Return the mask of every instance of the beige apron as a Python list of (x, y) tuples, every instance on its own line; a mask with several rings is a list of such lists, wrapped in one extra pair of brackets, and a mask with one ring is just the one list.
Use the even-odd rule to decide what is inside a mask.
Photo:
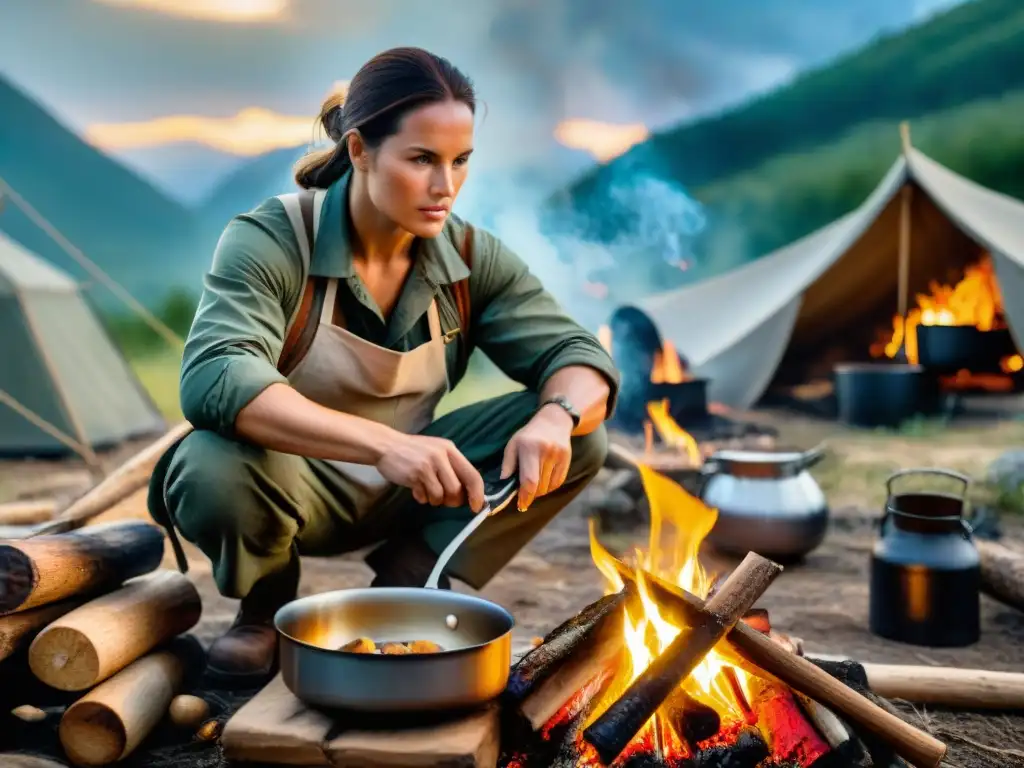
[[(445, 347), (436, 298), (431, 303), (428, 310), (430, 340), (408, 352), (399, 352), (378, 346), (332, 323), (339, 279), (333, 277), (328, 283), (317, 332), (307, 353), (287, 378), (291, 386), (302, 395), (324, 407), (372, 420), (408, 434), (418, 433), (432, 422), (437, 405), (448, 389)], [(390, 483), (372, 466), (330, 460), (331, 465), (351, 481), (360, 498), (352, 498), (360, 514), (367, 512), (390, 489)], [(310, 247), (307, 243), (296, 195), (282, 195), (306, 264), (310, 263)], [(314, 197), (314, 242), (318, 227), (323, 195)]]

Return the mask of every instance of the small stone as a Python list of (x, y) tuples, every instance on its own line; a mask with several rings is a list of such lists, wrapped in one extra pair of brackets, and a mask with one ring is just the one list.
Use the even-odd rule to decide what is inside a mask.
[(194, 729), (209, 717), (210, 711), (209, 705), (204, 699), (190, 695), (178, 695), (173, 698), (169, 706), (169, 716), (172, 723), (180, 728)]
[(47, 717), (46, 713), (42, 710), (32, 705), (22, 705), (14, 708), (10, 713), (24, 722), (39, 722), (43, 720)]

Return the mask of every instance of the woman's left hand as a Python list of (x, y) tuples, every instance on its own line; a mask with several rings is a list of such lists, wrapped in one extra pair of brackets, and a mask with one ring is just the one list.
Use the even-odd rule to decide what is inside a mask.
[(512, 436), (504, 452), (501, 475), (502, 479), (509, 478), (518, 468), (519, 478), (518, 508), (525, 511), (535, 499), (556, 490), (564, 483), (570, 467), (571, 453), (571, 435), (574, 428), (572, 417), (558, 406), (550, 405), (539, 410), (529, 422)]

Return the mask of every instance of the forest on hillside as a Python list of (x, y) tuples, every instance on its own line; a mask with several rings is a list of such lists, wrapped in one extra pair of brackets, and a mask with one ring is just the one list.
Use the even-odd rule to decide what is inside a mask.
[[(707, 224), (693, 245), (695, 269), (671, 272), (654, 257), (645, 261), (651, 284), (665, 287), (665, 281), (691, 282), (748, 261), (809, 233), (859, 205), (899, 155), (899, 121), (911, 121), (915, 146), (937, 161), (983, 185), (1017, 197), (1024, 197), (1024, 133), (1020, 129), (1024, 115), (1024, 6), (1017, 0), (976, 0), (902, 34), (881, 39), (863, 49), (727, 113), (659, 134), (554, 196), (547, 204), (543, 223), (551, 235), (566, 233), (601, 243), (615, 240), (636, 216), (616, 200), (615, 188), (631, 175), (652, 174), (687, 191), (704, 206)], [(629, 255), (631, 269), (637, 269), (635, 254)]]

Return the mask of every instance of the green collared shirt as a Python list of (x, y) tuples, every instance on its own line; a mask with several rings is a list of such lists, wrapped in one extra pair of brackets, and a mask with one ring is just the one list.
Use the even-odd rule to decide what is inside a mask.
[[(318, 236), (308, 270), (283, 204), (275, 197), (229, 222), (216, 248), (185, 350), (181, 372), (180, 393), (182, 412), (194, 427), (232, 435), (238, 412), (269, 385), (288, 380), (276, 369), (287, 330), (298, 308), (308, 275), (339, 278), (338, 303), (349, 331), (376, 344), (398, 351), (411, 350), (429, 339), (427, 309), (436, 296), (443, 332), (456, 330), (461, 324), (450, 286), (468, 275), (471, 310), (469, 349), (480, 348), (509, 378), (536, 392), (555, 371), (570, 365), (590, 366), (605, 375), (611, 387), (610, 414), (618, 389), (618, 374), (608, 354), (595, 337), (568, 316), (521, 259), (490, 234), (475, 228), (472, 275), (459, 254), (466, 223), (452, 214), (439, 237), (418, 242), (414, 267), (387, 322), (353, 268), (347, 197), (349, 173), (328, 189), (322, 206)], [(453, 389), (465, 373), (465, 359), (456, 342), (446, 346), (449, 384)]]

